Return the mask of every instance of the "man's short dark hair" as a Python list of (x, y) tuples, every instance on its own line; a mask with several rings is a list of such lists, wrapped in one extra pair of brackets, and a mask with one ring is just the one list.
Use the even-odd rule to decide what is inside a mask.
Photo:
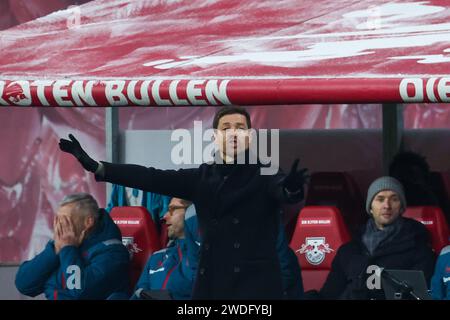
[(250, 116), (246, 109), (242, 108), (243, 107), (231, 106), (225, 106), (227, 107), (223, 107), (217, 111), (214, 117), (213, 124), (213, 128), (216, 129), (218, 128), (219, 121), (224, 115), (239, 114), (244, 115), (246, 118), (248, 128), (251, 128), (251, 121)]

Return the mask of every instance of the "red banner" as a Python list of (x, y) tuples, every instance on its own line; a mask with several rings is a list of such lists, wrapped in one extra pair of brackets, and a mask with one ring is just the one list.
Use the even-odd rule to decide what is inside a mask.
[(386, 79), (298, 79), (218, 80), (214, 79), (198, 80), (165, 80), (159, 79), (139, 80), (36, 80), (0, 81), (0, 105), (9, 106), (95, 107), (120, 106), (206, 106), (229, 105), (270, 105), (348, 103), (430, 103), (450, 102), (450, 77), (424, 79), (420, 78)]

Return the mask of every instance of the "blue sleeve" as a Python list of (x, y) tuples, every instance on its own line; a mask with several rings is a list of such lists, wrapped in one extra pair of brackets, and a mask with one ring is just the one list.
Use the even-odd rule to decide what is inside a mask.
[(444, 282), (444, 278), (449, 277), (450, 282), (450, 273), (446, 273), (447, 264), (450, 264), (450, 251), (439, 256), (436, 264), (434, 273), (431, 280), (431, 294), (433, 299), (438, 300), (450, 300), (450, 286)]
[(96, 251), (87, 263), (82, 259), (80, 249), (74, 246), (67, 246), (61, 249), (59, 254), (61, 269), (60, 269), (66, 282), (58, 292), (58, 299), (105, 299), (117, 290), (121, 290), (128, 285), (129, 259), (129, 255), (126, 249), (121, 245), (105, 245), (104, 249)]
[(284, 297), (287, 299), (302, 299), (304, 291), (303, 286), (300, 267), (296, 256), (294, 252), (290, 249), (282, 224), (280, 225), (277, 242), (277, 250), (280, 264)]
[(33, 297), (43, 293), (45, 284), (49, 278), (59, 267), (59, 261), (58, 257), (55, 253), (54, 248), (53, 241), (49, 241), (43, 251), (31, 260), (24, 262), (19, 268), (15, 280), (15, 284), (19, 292), (25, 295)]

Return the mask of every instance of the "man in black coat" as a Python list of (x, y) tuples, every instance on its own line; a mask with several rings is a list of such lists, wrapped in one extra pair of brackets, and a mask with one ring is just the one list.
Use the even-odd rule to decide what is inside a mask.
[[(95, 173), (97, 181), (104, 181), (189, 200), (195, 204), (203, 241), (200, 252), (200, 260), (192, 299), (282, 299), (282, 287), (280, 269), (276, 248), (276, 241), (280, 223), (280, 204), (284, 202), (293, 203), (301, 201), (304, 197), (303, 186), (307, 177), (305, 169), (297, 170), (298, 160), (294, 162), (290, 172), (287, 176), (279, 171), (273, 175), (261, 175), (264, 166), (258, 162), (254, 164), (248, 161), (250, 157), (249, 153), (251, 120), (246, 110), (238, 107), (224, 107), (216, 113), (213, 123), (215, 141), (220, 152), (214, 163), (200, 165), (198, 169), (162, 170), (135, 165), (96, 162), (87, 155), (73, 136), (69, 134), (70, 140), (60, 139), (60, 149), (73, 154), (81, 163), (85, 169)], [(247, 160), (245, 164), (240, 164), (241, 155)]]
[(327, 299), (384, 299), (384, 293), (381, 287), (376, 287), (376, 281), (370, 281), (369, 277), (374, 275), (374, 270), (372, 266), (389, 269), (414, 270), (422, 270), (429, 284), (433, 272), (435, 256), (431, 248), (428, 231), (421, 223), (412, 219), (401, 217), (406, 207), (406, 201), (402, 185), (399, 181), (391, 177), (380, 177), (369, 186), (366, 204), (366, 211), (371, 216), (361, 234), (348, 243), (340, 247), (333, 261), (331, 271), (320, 293), (321, 297)]

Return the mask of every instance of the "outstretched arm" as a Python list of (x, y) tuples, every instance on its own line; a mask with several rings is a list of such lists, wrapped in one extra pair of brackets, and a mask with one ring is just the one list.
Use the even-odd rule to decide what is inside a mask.
[(70, 134), (69, 136), (70, 140), (60, 139), (59, 145), (61, 150), (71, 154), (77, 159), (86, 170), (95, 173), (97, 181), (102, 181), (109, 182), (150, 192), (181, 198), (188, 200), (193, 200), (193, 196), (198, 180), (198, 169), (160, 170), (137, 165), (127, 164), (115, 164), (104, 162), (99, 163), (88, 156), (74, 136)]
[(198, 169), (163, 170), (156, 169), (151, 167), (148, 168), (143, 166), (130, 164), (115, 164), (103, 162), (104, 170), (104, 177), (96, 175), (97, 181), (104, 181), (129, 187), (140, 189), (146, 191), (188, 200), (192, 201), (198, 180)]
[(84, 169), (93, 173), (97, 170), (99, 163), (88, 156), (88, 155), (81, 146), (77, 139), (71, 134), (68, 135), (70, 140), (64, 139), (60, 139), (59, 144), (60, 150), (71, 154), (80, 162)]

